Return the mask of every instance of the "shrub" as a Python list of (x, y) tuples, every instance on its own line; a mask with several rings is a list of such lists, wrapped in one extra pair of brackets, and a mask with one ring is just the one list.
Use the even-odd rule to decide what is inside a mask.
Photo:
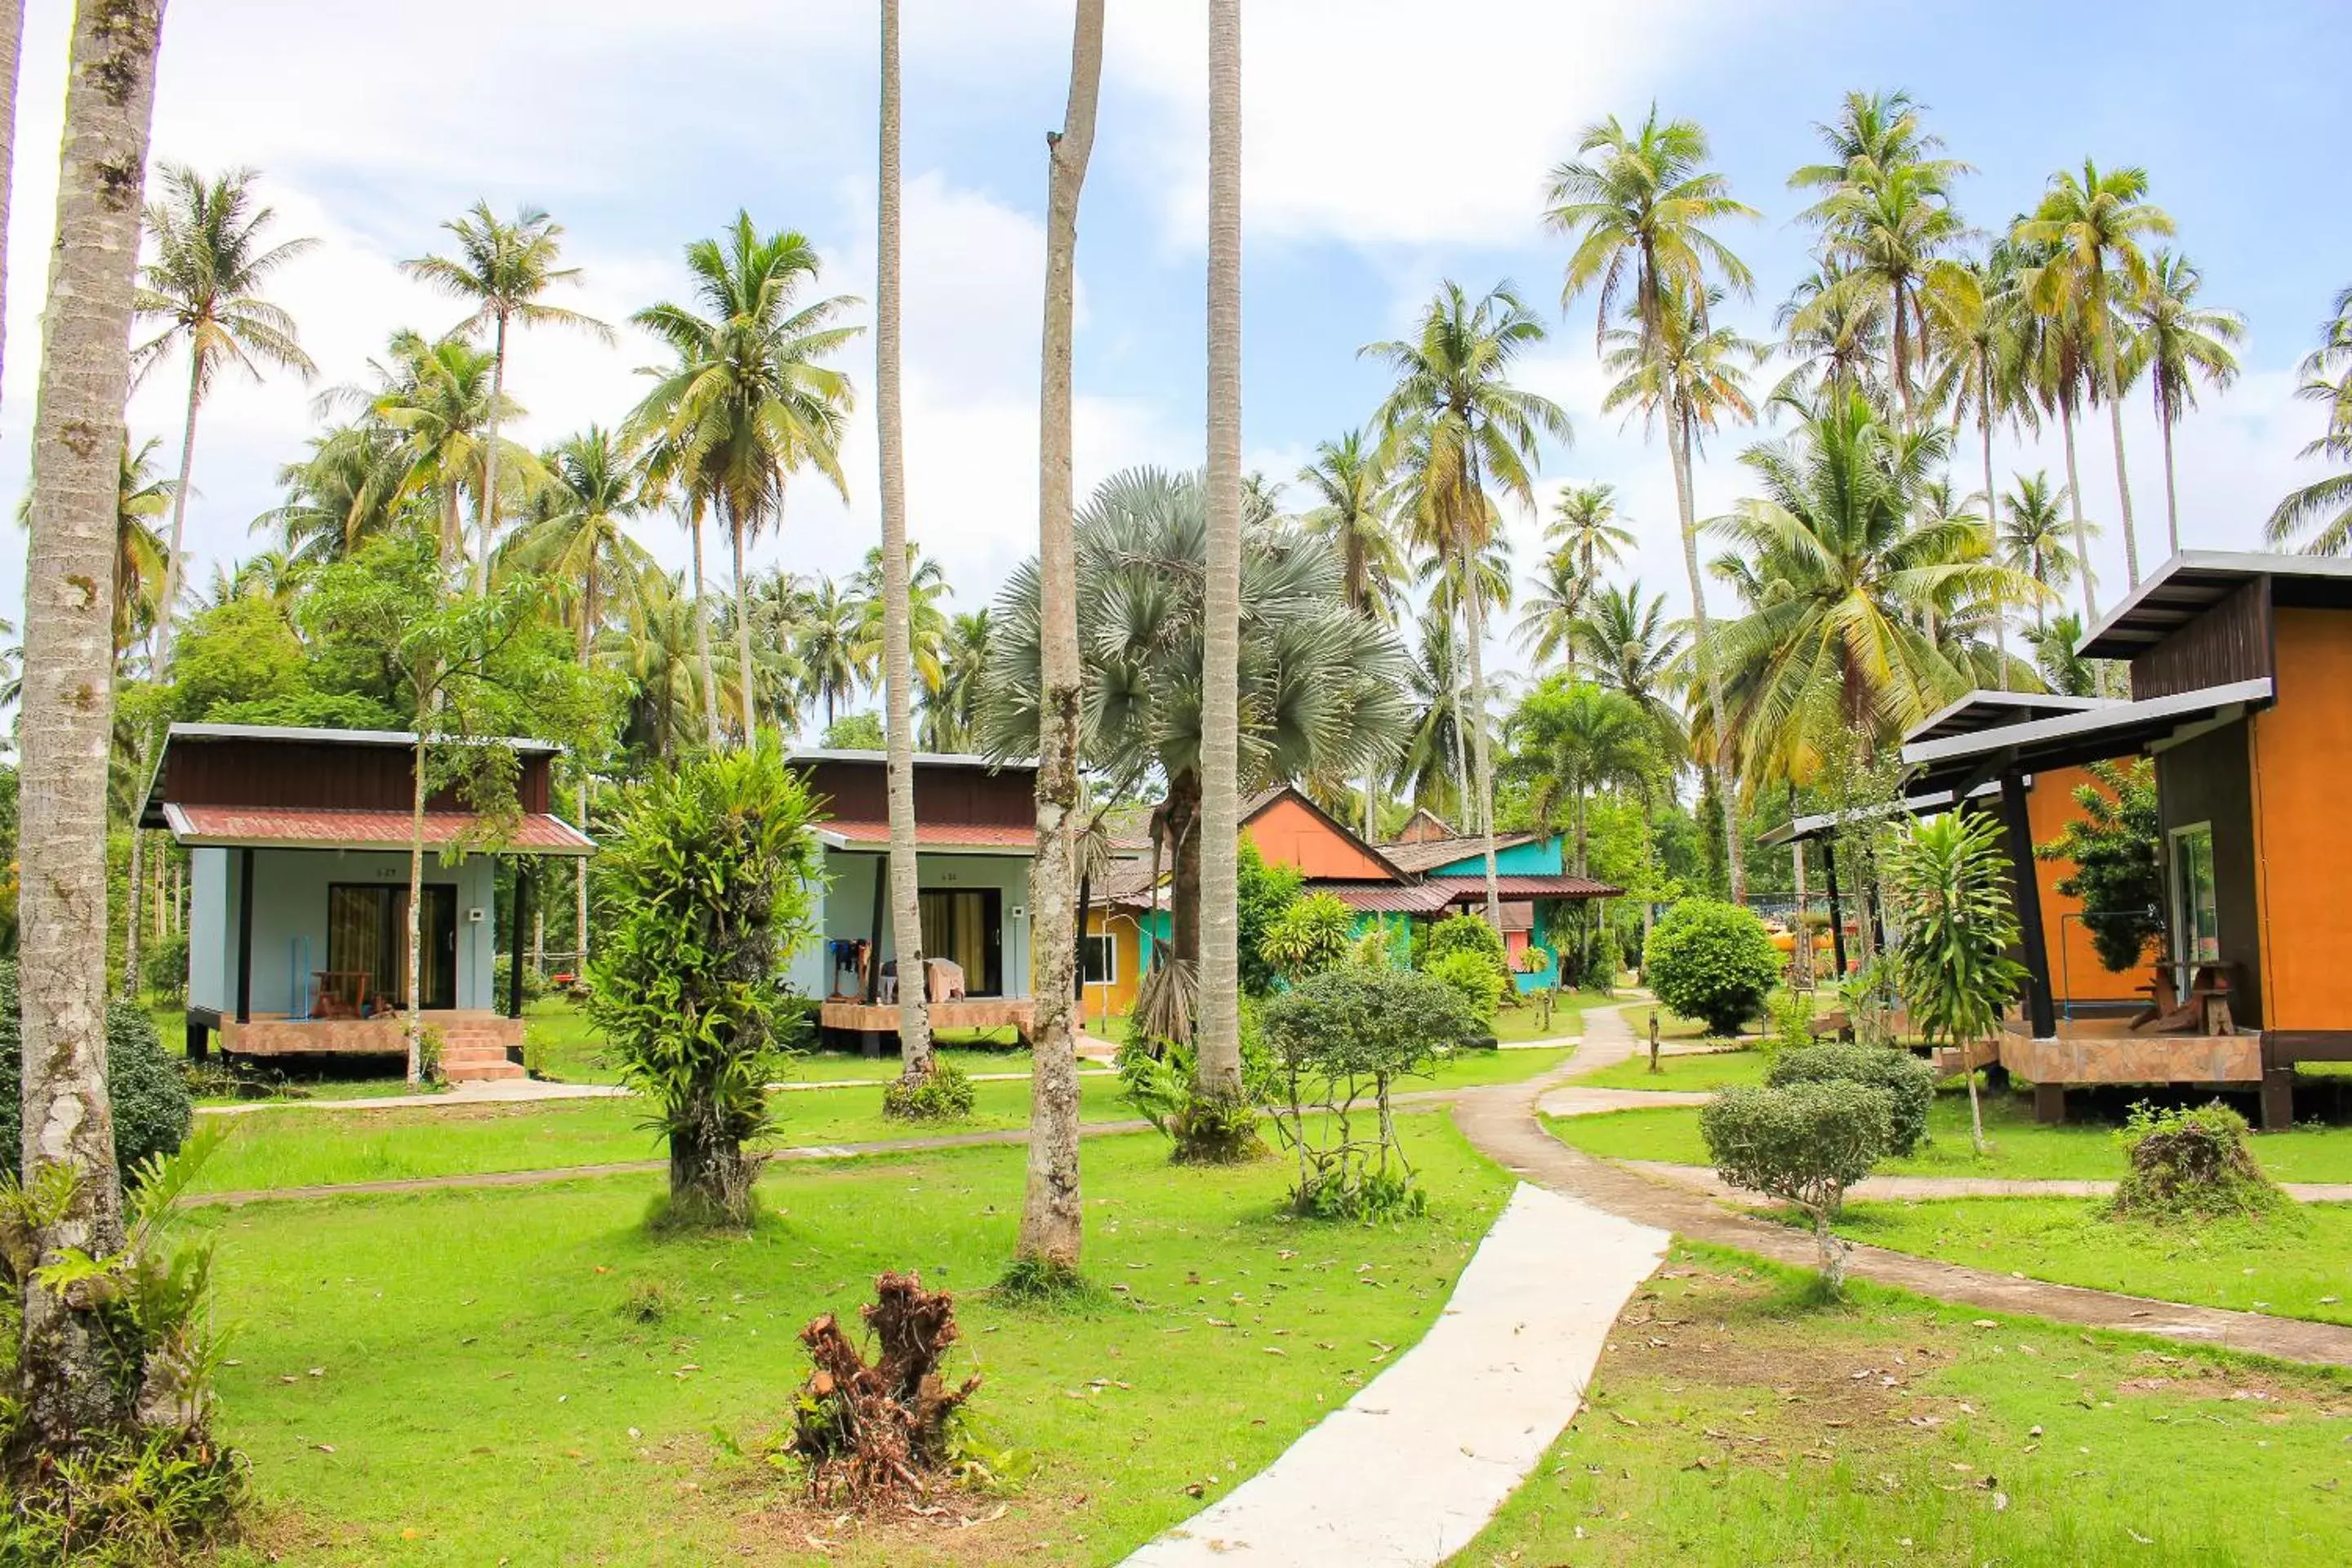
[(1326, 891), (1297, 897), (1270, 922), (1260, 943), (1260, 954), (1284, 980), (1293, 984), (1343, 962), (1349, 955), (1354, 915), (1348, 906)]
[[(1265, 1039), (1281, 1084), (1272, 1113), (1278, 1138), (1297, 1158), (1291, 1204), (1300, 1215), (1372, 1220), (1422, 1213), (1426, 1204), (1395, 1133), (1390, 1097), (1396, 1079), (1424, 1072), (1436, 1055), (1467, 1032), (1473, 1020), (1458, 990), (1429, 974), (1348, 967), (1316, 975), (1265, 1005)], [(1373, 1100), (1371, 1137), (1362, 1136), (1360, 1121), (1349, 1115), (1367, 1095)], [(1445, 961), (1482, 966), (1475, 954), (1454, 953)]]
[(811, 886), (820, 870), (812, 805), (803, 784), (771, 742), (693, 759), (661, 772), (624, 796), (600, 857), (605, 921), (591, 969), (590, 1017), (603, 1029), (630, 1083), (648, 1097), (670, 1146), (670, 1216), (676, 1223), (749, 1223), (756, 1162), (744, 1150), (772, 1125), (765, 1085), (774, 1075), (793, 1017), (775, 974), (788, 954), (813, 933)]
[(885, 1087), (884, 1110), (886, 1116), (897, 1120), (937, 1121), (963, 1120), (971, 1116), (976, 1101), (976, 1090), (968, 1075), (955, 1064), (933, 1058), (929, 1072), (917, 1079), (898, 1078)]
[(2267, 1215), (2288, 1208), (2289, 1199), (2258, 1165), (2247, 1145), (2248, 1123), (2233, 1110), (2217, 1101), (2200, 1108), (2160, 1110), (2145, 1102), (2133, 1106), (2122, 1135), (2128, 1148), (2129, 1170), (2114, 1196), (2109, 1212), (2116, 1217), (2179, 1220)]
[[(146, 1163), (178, 1152), (193, 1127), (193, 1102), (185, 1075), (164, 1051), (150, 1016), (141, 1008), (117, 1002), (108, 1008), (108, 1090), (112, 1104), (117, 1164), (126, 1184), (137, 1181)], [(22, 1050), (17, 965), (14, 960), (0, 961), (0, 1171), (20, 1174)]]
[(1765, 997), (1781, 976), (1782, 960), (1760, 919), (1746, 910), (1713, 900), (1688, 898), (1674, 906), (1653, 930), (1644, 950), (1644, 977), (1663, 1003), (1683, 1016), (1701, 1020), (1712, 1036), (1735, 1037), (1743, 1022), (1756, 1016)]
[(1553, 960), (1551, 952), (1544, 947), (1531, 943), (1519, 953), (1517, 967), (1520, 973), (1541, 973), (1551, 966)]
[(1245, 998), (1243, 1012), (1243, 1098), (1237, 1101), (1201, 1096), (1196, 1088), (1196, 1053), (1191, 1042), (1160, 1040), (1131, 1022), (1129, 1038), (1119, 1053), (1118, 1063), (1127, 1100), (1171, 1142), (1171, 1159), (1178, 1163), (1232, 1163), (1252, 1156), (1259, 1148), (1256, 1106), (1275, 1093), (1276, 1078), (1258, 1030), (1254, 1005)]
[(184, 1001), (188, 973), (189, 950), (185, 932), (151, 940), (152, 943), (142, 950), (142, 976), (148, 991), (161, 999), (175, 1003)]
[(1889, 1150), (1891, 1132), (1889, 1096), (1882, 1089), (1844, 1079), (1824, 1079), (1780, 1088), (1735, 1087), (1725, 1090), (1701, 1110), (1701, 1131), (1719, 1176), (1729, 1184), (1788, 1202), (1811, 1218), (1826, 1289), (1834, 1296), (1843, 1290), (1846, 1247), (1829, 1228), (1846, 1194)]
[(638, 1323), (652, 1324), (664, 1321), (678, 1304), (678, 1293), (665, 1282), (653, 1279), (639, 1279), (630, 1282), (616, 1310), (620, 1316)]
[(1267, 931), (1301, 893), (1305, 876), (1297, 868), (1285, 864), (1267, 865), (1254, 843), (1244, 834), (1238, 847), (1236, 868), (1236, 952), (1238, 975), (1244, 994), (1262, 996), (1271, 991), (1277, 973), (1263, 952)]
[(1503, 974), (1484, 955), (1465, 949), (1444, 953), (1423, 967), (1428, 977), (1448, 986), (1461, 997), (1472, 1024), (1480, 1028), (1490, 1028), (1503, 1000), (1506, 983)]
[(1780, 1051), (1768, 1070), (1765, 1081), (1769, 1087), (1786, 1088), (1804, 1083), (1846, 1081), (1878, 1089), (1888, 1095), (1890, 1121), (1889, 1153), (1907, 1158), (1927, 1140), (1929, 1116), (1936, 1092), (1936, 1073), (1927, 1063), (1906, 1051), (1875, 1047), (1824, 1042)]
[(1766, 1046), (1768, 1055), (1808, 1048), (1816, 1043), (1811, 1026), (1815, 1012), (1814, 1000), (1809, 993), (1792, 990), (1775, 993), (1769, 1004), (1769, 1020), (1770, 1026)]
[(1482, 916), (1465, 911), (1448, 916), (1423, 929), (1416, 965), (1425, 970), (1445, 956), (1457, 952), (1471, 952), (1484, 956), (1499, 975), (1507, 971), (1505, 950), (1501, 937)]

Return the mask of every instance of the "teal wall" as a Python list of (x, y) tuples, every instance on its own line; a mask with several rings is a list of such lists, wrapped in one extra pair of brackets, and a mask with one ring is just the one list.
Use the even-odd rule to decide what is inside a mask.
[[(1497, 849), (1496, 868), (1497, 875), (1564, 875), (1563, 842), (1559, 835)], [(1433, 876), (1484, 876), (1485, 857), (1481, 851), (1433, 868)]]

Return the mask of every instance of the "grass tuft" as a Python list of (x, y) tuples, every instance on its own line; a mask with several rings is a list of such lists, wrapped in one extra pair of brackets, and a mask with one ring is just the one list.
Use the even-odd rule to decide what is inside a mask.
[(1083, 1314), (1108, 1310), (1117, 1300), (1109, 1290), (1077, 1269), (1037, 1258), (1017, 1258), (987, 1292), (991, 1299), (1025, 1309)]

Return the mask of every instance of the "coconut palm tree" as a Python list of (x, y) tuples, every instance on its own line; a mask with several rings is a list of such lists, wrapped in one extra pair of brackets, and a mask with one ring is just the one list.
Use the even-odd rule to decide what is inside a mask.
[(703, 701), (700, 687), (704, 670), (697, 647), (698, 613), (678, 574), (657, 571), (642, 580), (636, 592), (623, 600), (619, 618), (600, 632), (598, 658), (624, 679), (628, 695), (621, 727), (624, 749), (653, 762), (676, 761), (696, 744)]
[(2127, 383), (2144, 371), (2148, 377), (2163, 448), (2168, 546), (2173, 554), (2180, 552), (2173, 433), (2184, 413), (2196, 406), (2196, 384), (2200, 378), (2218, 391), (2228, 387), (2240, 368), (2231, 346), (2243, 341), (2246, 324), (2242, 314), (2227, 309), (2201, 307), (2195, 301), (2202, 284), (2201, 274), (2184, 256), (2160, 250), (2150, 263), (2147, 287), (2125, 301), (2124, 315), (2132, 327), (2124, 377)]
[(308, 455), (280, 467), (277, 478), (286, 500), (253, 520), (249, 532), (274, 536), (286, 554), (320, 564), (339, 561), (381, 533), (432, 524), (432, 509), (419, 491), (404, 488), (408, 474), (404, 435), (379, 419), (364, 416), (308, 438)]
[(469, 336), (486, 328), (491, 331), (490, 394), (482, 482), (478, 491), (473, 592), (485, 594), (497, 524), (500, 437), (510, 329), (553, 324), (584, 331), (609, 344), (615, 340), (610, 327), (593, 317), (544, 302), (541, 297), (554, 283), (578, 284), (580, 268), (558, 267), (564, 229), (542, 210), (524, 205), (511, 223), (501, 221), (482, 200), (465, 215), (442, 226), (457, 241), (455, 258), (434, 255), (401, 263), (404, 273), (475, 307), (472, 313), (453, 329), (451, 336)]
[[(1559, 650), (1566, 652), (1570, 679), (1577, 675), (1578, 644), (1570, 631), (1597, 586), (1603, 568), (1622, 564), (1625, 551), (1635, 544), (1634, 533), (1618, 521), (1614, 487), (1606, 483), (1564, 487), (1555, 500), (1552, 517), (1547, 523), (1545, 536), (1556, 552), (1546, 567), (1553, 589), (1567, 588), (1562, 597), (1567, 614), (1558, 624)], [(1549, 649), (1538, 649), (1538, 659), (1548, 658)], [(1564, 578), (1558, 569), (1562, 563), (1569, 568)]]
[[(738, 667), (752, 668), (745, 551), (748, 537), (780, 518), (788, 475), (803, 466), (811, 467), (848, 497), (836, 456), (852, 400), (846, 374), (820, 362), (863, 330), (836, 323), (856, 301), (845, 295), (800, 304), (801, 288), (814, 279), (822, 264), (811, 241), (789, 230), (762, 236), (743, 211), (722, 237), (689, 245), (686, 261), (694, 279), (693, 306), (664, 301), (635, 314), (633, 321), (668, 346), (675, 357), (631, 417), (632, 431), (657, 437), (665, 470), (679, 489), (692, 522), (705, 509), (715, 510), (729, 531), (733, 552)], [(740, 718), (747, 745), (757, 737), (751, 683), (745, 681)]]
[(1076, 227), (1080, 200), (1094, 141), (1100, 85), (1105, 16), (1104, 0), (1076, 0), (1068, 94), (1062, 130), (1048, 138), (1049, 181), (1041, 353), (1037, 666), (1034, 674), (1039, 704), (1034, 754), (1038, 757), (1036, 857), (1032, 868), (1032, 899), (1040, 949), (1029, 1153), (1016, 1263), (1051, 1274), (1076, 1269), (1084, 1234), (1079, 1162), (1079, 1096), (1072, 1016), (1078, 931), (1076, 909), (1081, 680), (1074, 526), (1072, 379)]
[(936, 689), (924, 694), (921, 743), (928, 751), (960, 753), (974, 749), (978, 715), (990, 655), (992, 626), (991, 611), (984, 605), (974, 612), (955, 614), (949, 622), (941, 658), (941, 678)]
[(1299, 469), (1297, 478), (1315, 496), (1315, 504), (1300, 518), (1304, 527), (1332, 539), (1343, 561), (1343, 594), (1357, 612), (1393, 626), (1404, 568), (1396, 527), (1397, 488), (1382, 464), (1376, 438), (1361, 429), (1318, 446), (1313, 462)]
[(1688, 657), (1688, 634), (1666, 619), (1664, 595), (1657, 595), (1643, 602), (1643, 584), (1637, 580), (1623, 587), (1605, 586), (1595, 595), (1577, 628), (1578, 637), (1593, 666), (1593, 679), (1603, 688), (1622, 693), (1642, 709), (1660, 740), (1661, 755), (1669, 758), (1686, 754), (1689, 743), (1686, 724), (1670, 697), (1675, 672)]
[[(2015, 356), (2013, 281), (1988, 266), (1948, 259), (1936, 262), (1928, 270), (1920, 295), (1927, 347), (1934, 363), (1935, 402), (1950, 405), (1955, 427), (1973, 411), (1979, 438), (1984, 515), (1990, 523), (1998, 506), (1993, 467), (1992, 428), (1996, 419), (2010, 409), (2013, 389), (2009, 372)], [(2000, 678), (2006, 679), (2008, 605), (1992, 605), (1991, 610), (2000, 656)]]
[(2133, 166), (2103, 171), (2087, 158), (2080, 177), (2063, 170), (2053, 175), (2039, 207), (2013, 229), (2017, 244), (2046, 253), (2021, 285), (2036, 308), (2047, 313), (2068, 310), (2079, 322), (2090, 352), (2095, 394), (2107, 403), (2110, 416), (2129, 586), (2137, 589), (2140, 577), (2121, 412), (2123, 392), (2120, 304), (2150, 286), (2150, 267), (2141, 243), (2147, 237), (2172, 235), (2176, 226), (2168, 213), (2146, 200), (2149, 182), (2146, 171)]
[(1850, 395), (1807, 419), (1792, 437), (1751, 447), (1742, 458), (1762, 489), (1709, 525), (1736, 546), (1717, 569), (1739, 587), (1751, 613), (1724, 628), (1722, 648), (1730, 707), (1710, 717), (1739, 740), (1743, 773), (1752, 781), (1804, 776), (1831, 729), (1897, 735), (1956, 695), (1966, 681), (1924, 628), (1929, 618), (1966, 596), (2026, 595), (2007, 568), (1986, 558), (1983, 531), (1974, 519), (1936, 516), (1920, 494), (1948, 452), (1948, 429), (1891, 427), (1863, 398)]
[[(5, 233), (13, 189), (13, 171), (25, 0), (0, 0), (0, 233)], [(5, 363), (5, 279), (0, 275), (0, 363)]]
[(1422, 806), (1455, 820), (1467, 798), (1468, 750), (1460, 637), (1452, 616), (1426, 610), (1419, 619), (1412, 660), (1405, 675), (1409, 715), (1404, 742), (1390, 776), (1391, 786)]
[[(2076, 437), (2076, 420), (2094, 386), (2093, 355), (2089, 338), (2079, 311), (2063, 299), (2046, 307), (2025, 295), (2021, 286), (2012, 381), (2019, 398), (2017, 409), (2021, 423), (2032, 424), (2033, 407), (2055, 416), (2060, 426), (2066, 478), (2064, 491), (2077, 556), (2087, 562), (2093, 526), (2084, 514)], [(2095, 578), (2088, 572), (2078, 574), (2086, 624), (2096, 622)], [(2011, 245), (2021, 282), (2025, 271), (2038, 265), (2046, 252)]]
[(855, 594), (845, 594), (834, 579), (820, 574), (804, 596), (796, 654), (804, 675), (806, 700), (823, 708), (824, 728), (831, 729), (840, 706), (852, 699), (870, 670), (861, 656), (862, 604)]
[(1622, 693), (1555, 674), (1528, 693), (1513, 714), (1507, 730), (1517, 772), (1528, 788), (1538, 822), (1549, 826), (1562, 803), (1568, 805), (1572, 834), (1574, 875), (1585, 876), (1588, 865), (1587, 801), (1595, 792), (1611, 787), (1643, 789), (1659, 768), (1655, 732), (1639, 705)]
[[(1563, 277), (1562, 309), (1589, 290), (1597, 290), (1596, 342), (1603, 345), (1621, 311), (1632, 320), (1645, 357), (1665, 357), (1676, 317), (1671, 301), (1683, 300), (1684, 339), (1704, 338), (1711, 275), (1744, 294), (1752, 289), (1752, 273), (1711, 230), (1726, 220), (1760, 216), (1731, 196), (1727, 177), (1706, 167), (1710, 150), (1705, 131), (1690, 119), (1662, 121), (1654, 106), (1638, 132), (1629, 132), (1613, 115), (1588, 129), (1580, 142), (1580, 160), (1555, 167), (1546, 224), (1577, 241)], [(1692, 406), (1681, 398), (1662, 395), (1655, 406), (1665, 426), (1692, 601), (1696, 655), (1714, 706), (1721, 710), (1721, 691), (1711, 649), (1689, 461), (1695, 445), (1684, 425)], [(1707, 763), (1717, 782), (1727, 845), (1740, 844), (1737, 792), (1722, 784), (1723, 756)], [(1729, 855), (1731, 896), (1745, 900), (1743, 857)]]
[[(2336, 296), (2333, 319), (2323, 326), (2321, 345), (2301, 362), (2300, 372), (2306, 378), (2296, 395), (2324, 405), (2328, 412), (2325, 433), (2301, 449), (2304, 458), (2324, 457), (2352, 465), (2352, 287)], [(2341, 554), (2352, 542), (2352, 466), (2292, 491), (2277, 504), (2267, 526), (2267, 539), (2275, 543), (2286, 544), (2308, 530), (2313, 533), (2303, 548), (2314, 554)]]
[(20, 1257), (68, 1270), (79, 1284), (54, 1278), (49, 1268), (23, 1269), (10, 1459), (17, 1465), (48, 1464), (116, 1442), (134, 1442), (141, 1387), (109, 1344), (116, 1325), (81, 1299), (88, 1270), (72, 1273), (71, 1259), (108, 1258), (125, 1240), (107, 1078), (106, 947), (108, 765), (113, 726), (110, 588), (116, 542), (143, 186), (163, 6), (159, 0), (76, 6), (71, 26), (56, 228), (35, 425), (21, 705), (19, 946), (22, 961), (21, 1173), (29, 1189), (57, 1193), (15, 1245)]
[[(940, 602), (950, 595), (944, 569), (935, 558), (921, 555), (919, 544), (907, 543), (908, 649), (911, 671), (920, 695), (937, 691), (943, 679), (950, 621)], [(884, 665), (887, 616), (884, 552), (879, 545), (869, 550), (861, 569), (851, 578), (851, 601), (856, 616), (851, 649), (856, 667), (870, 681)]]
[(1945, 150), (1944, 139), (1924, 130), (1924, 108), (1906, 90), (1885, 93), (1849, 91), (1835, 121), (1815, 123), (1814, 130), (1827, 154), (1825, 162), (1799, 168), (1789, 180), (1790, 189), (1824, 191), (1822, 199), (1801, 216), (1824, 228), (1834, 221), (1834, 203), (1843, 191), (1872, 184), (1894, 169), (1916, 169), (1930, 181), (1930, 190), (1944, 193), (1953, 180), (1975, 171), (1966, 163), (1937, 156)]
[[(2013, 489), (1999, 499), (2000, 515), (1996, 527), (1995, 551), (2002, 564), (2033, 584), (2036, 629), (2049, 626), (2048, 605), (2053, 595), (2064, 589), (2079, 573), (2089, 571), (2088, 563), (2067, 542), (2067, 531), (2061, 518), (2061, 496), (2053, 492), (2046, 470), (2031, 475), (2015, 474)], [(2081, 531), (2094, 536), (2098, 531), (2096, 525), (2084, 523)]]
[[(1379, 414), (1384, 451), (1410, 455), (1416, 525), (1426, 541), (1468, 573), (1494, 536), (1496, 516), (1490, 489), (1533, 510), (1533, 479), (1545, 437), (1565, 445), (1573, 436), (1568, 415), (1549, 399), (1510, 384), (1514, 362), (1546, 335), (1541, 322), (1506, 281), (1474, 301), (1449, 279), (1423, 312), (1415, 336), (1372, 344), (1359, 353), (1385, 363), (1396, 380)], [(1473, 810), (1484, 842), (1489, 922), (1500, 926), (1492, 816), (1492, 767), (1486, 726), (1472, 728)], [(1468, 680), (1473, 691), (1485, 690), (1483, 595), (1462, 594)]]
[[(462, 499), (468, 490), (478, 494), (490, 471), (488, 430), (494, 417), (509, 420), (523, 412), (511, 399), (494, 395), (492, 355), (458, 340), (430, 341), (405, 330), (394, 333), (385, 361), (370, 361), (373, 387), (344, 386), (321, 395), (320, 407), (357, 406), (363, 419), (393, 433), (388, 505), (428, 497), (437, 511), (443, 564), (450, 568), (463, 560)], [(518, 487), (539, 479), (536, 457), (504, 439), (502, 472)]]
[[(116, 552), (112, 600), (112, 651), (119, 667), (132, 646), (143, 640), (150, 643), (149, 679), (161, 683), (155, 668), (172, 621), (168, 593), (176, 587), (168, 547), (155, 523), (174, 504), (176, 482), (158, 476), (154, 460), (162, 441), (152, 437), (133, 450), (126, 441), (122, 453), (115, 525)], [(138, 749), (137, 777), (142, 786), (150, 774), (148, 742), (143, 737)], [(131, 908), (137, 908), (137, 883), (134, 876)], [(135, 941), (129, 951), (136, 957)], [(134, 833), (134, 863), (138, 836)]]
[(1885, 391), (1876, 369), (1888, 359), (1885, 301), (1882, 295), (1842, 286), (1843, 271), (1833, 262), (1804, 277), (1775, 310), (1775, 326), (1782, 334), (1781, 355), (1792, 363), (1766, 402), (1791, 408), (1812, 405), (1833, 395), (1859, 391), (1876, 396)]

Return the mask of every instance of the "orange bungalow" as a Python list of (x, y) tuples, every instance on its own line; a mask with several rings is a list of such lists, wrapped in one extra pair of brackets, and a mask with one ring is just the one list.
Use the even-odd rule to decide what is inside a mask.
[(2264, 1127), (2290, 1125), (2297, 1062), (2352, 1060), (2352, 995), (2335, 985), (2352, 939), (2352, 841), (2340, 829), (2344, 795), (2352, 784), (2352, 560), (2192, 551), (2173, 557), (2089, 634), (2084, 657), (2129, 662), (2129, 700), (2080, 700), (2065, 709), (1956, 733), (1914, 734), (1903, 749), (1924, 784), (1965, 799), (1988, 785), (1997, 788), (2015, 855), (2057, 817), (2038, 814), (2032, 796), (2095, 759), (2145, 753), (2154, 757), (2162, 832), (2164, 952), (2138, 982), (2145, 1005), (2130, 1018), (2058, 1013), (2061, 976), (2074, 966), (2063, 922), (2055, 940), (2041, 868), (2017, 884), (2029, 981), (2024, 1005), (2001, 1045), (2002, 1062), (2035, 1084), (2038, 1114), (2062, 1116), (2067, 1086), (2157, 1083), (2259, 1090)]

